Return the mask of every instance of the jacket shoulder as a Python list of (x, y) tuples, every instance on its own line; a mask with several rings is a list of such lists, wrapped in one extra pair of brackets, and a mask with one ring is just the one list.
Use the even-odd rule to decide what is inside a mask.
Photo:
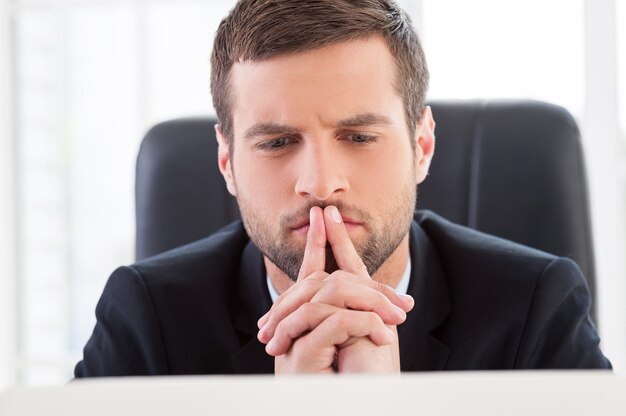
[(549, 263), (555, 260), (557, 256), (517, 243), (453, 223), (430, 211), (421, 210), (416, 212), (415, 220), (425, 233), (433, 244), (442, 262), (450, 272), (463, 272), (474, 271), (493, 272), (499, 275), (506, 271), (518, 270), (526, 275), (530, 272), (540, 273)]
[(148, 285), (162, 283), (173, 280), (177, 285), (184, 284), (184, 280), (191, 283), (195, 280), (200, 279), (205, 280), (209, 277), (216, 279), (237, 274), (244, 248), (248, 244), (249, 239), (241, 221), (237, 221), (224, 227), (208, 237), (137, 262), (130, 267), (142, 275)]
[(232, 324), (232, 309), (237, 304), (236, 293), (237, 280), (243, 251), (249, 240), (240, 221), (225, 227), (209, 237), (141, 261), (130, 266), (118, 268), (109, 278), (96, 309), (97, 322), (93, 333), (84, 350), (84, 357), (75, 370), (76, 377), (153, 374), (219, 374), (232, 372), (229, 356), (240, 345)]
[[(584, 276), (574, 261), (454, 224), (429, 211), (418, 211), (415, 216), (416, 222), (427, 236), (439, 258), (453, 309), (445, 326), (439, 329), (441, 338), (451, 345), (457, 345), (456, 354), (451, 355), (448, 366), (453, 369), (476, 368), (606, 368), (611, 366), (598, 348), (599, 339), (593, 324), (589, 319), (590, 297)], [(489, 354), (484, 352), (489, 345)]]

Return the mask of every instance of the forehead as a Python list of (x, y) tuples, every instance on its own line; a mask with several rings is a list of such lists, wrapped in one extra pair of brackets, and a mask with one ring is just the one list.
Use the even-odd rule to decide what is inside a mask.
[(397, 118), (404, 119), (402, 101), (396, 89), (396, 65), (385, 40), (380, 35), (342, 42), (314, 50), (277, 56), (261, 61), (237, 63), (232, 69), (231, 80), (232, 116), (236, 136), (251, 123), (274, 122), (306, 126), (316, 124), (331, 124), (337, 120), (363, 113), (378, 113), (393, 119)]

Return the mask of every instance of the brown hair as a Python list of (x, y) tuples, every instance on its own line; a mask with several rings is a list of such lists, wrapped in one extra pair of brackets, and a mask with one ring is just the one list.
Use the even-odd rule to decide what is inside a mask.
[(305, 51), (348, 40), (380, 34), (385, 38), (398, 68), (397, 92), (403, 99), (408, 127), (412, 141), (415, 131), (415, 125), (424, 107), (429, 75), (422, 47), (407, 15), (392, 0), (240, 0), (229, 14), (222, 21), (216, 33), (211, 60), (211, 91), (221, 130), (228, 140), (232, 142), (233, 130), (229, 89), (229, 74), (234, 63), (267, 59), (275, 55)]

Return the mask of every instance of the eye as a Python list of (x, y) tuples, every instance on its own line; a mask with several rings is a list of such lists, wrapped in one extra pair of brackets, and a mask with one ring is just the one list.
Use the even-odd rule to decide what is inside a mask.
[(261, 143), (257, 145), (261, 150), (273, 151), (282, 149), (288, 145), (293, 142), (293, 138), (289, 137), (277, 137), (279, 138), (272, 139)]
[(376, 141), (377, 140), (376, 136), (360, 133), (353, 133), (348, 135), (347, 134), (347, 139), (351, 141), (356, 144), (363, 144), (372, 143)]
[(279, 138), (272, 140), (268, 143), (268, 147), (273, 148), (278, 148), (282, 147), (286, 145), (288, 141), (288, 138), (282, 137), (280, 138)]

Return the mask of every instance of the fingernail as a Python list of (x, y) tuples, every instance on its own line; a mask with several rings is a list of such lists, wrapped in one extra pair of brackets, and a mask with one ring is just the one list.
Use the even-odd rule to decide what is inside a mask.
[(335, 206), (331, 206), (329, 207), (330, 211), (330, 215), (332, 219), (335, 223), (339, 224), (343, 221), (342, 220), (341, 216), (338, 210)]

